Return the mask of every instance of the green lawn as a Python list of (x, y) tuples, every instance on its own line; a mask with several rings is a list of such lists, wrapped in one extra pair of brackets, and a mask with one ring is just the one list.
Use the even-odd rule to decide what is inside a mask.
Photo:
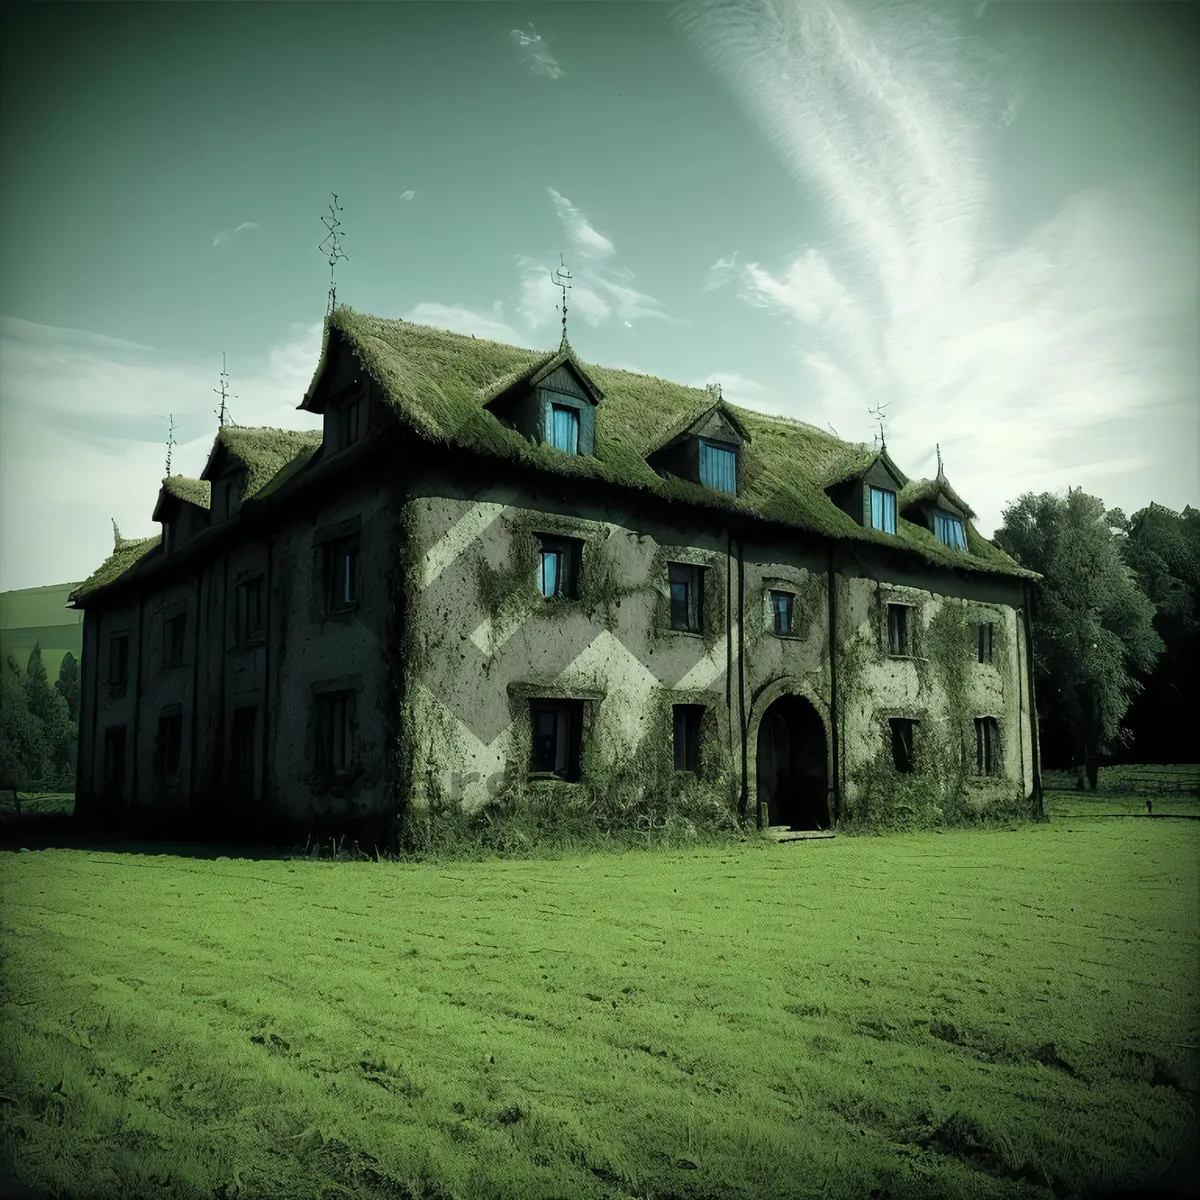
[[(189, 858), (73, 849), (0, 853), (3, 955), (0, 1105), (20, 1176), (76, 1197), (697, 1197), (987, 1198), (1087, 1196), (1189, 1168), (1197, 1086), (1200, 820), (1145, 818), (1141, 797), (1049, 795), (1050, 824), (522, 861), (388, 863)], [(1200, 817), (1200, 803), (1184, 794), (1154, 809)]]

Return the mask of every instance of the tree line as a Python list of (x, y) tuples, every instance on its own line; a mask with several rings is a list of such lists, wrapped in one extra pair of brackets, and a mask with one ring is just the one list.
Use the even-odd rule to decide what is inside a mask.
[[(1101, 758), (1170, 763), (1196, 758), (1195, 720), (1200, 708), (1200, 511), (1188, 506), (1181, 514), (1154, 503), (1128, 517), (1078, 488), (1064, 495), (1027, 493), (1006, 506), (994, 542), (1024, 566), (1040, 573), (1033, 618), (1036, 699), (1040, 717), (1043, 764), (1077, 769), (1081, 786), (1095, 787)], [(68, 652), (51, 687), (38, 644), (23, 671), (11, 657), (0, 670), (0, 776), (4, 781), (41, 782), (51, 791), (73, 786), (80, 698), (79, 663)]]

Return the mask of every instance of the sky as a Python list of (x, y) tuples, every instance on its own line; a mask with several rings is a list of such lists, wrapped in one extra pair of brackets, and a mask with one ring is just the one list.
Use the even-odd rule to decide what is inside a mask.
[(434, 3), (22, 4), (0, 8), (0, 590), (82, 580), (111, 552), (113, 519), (127, 538), (159, 532), (152, 520), (173, 416), (172, 472), (197, 476), (213, 443), (223, 354), (236, 423), (313, 429), (318, 419), (296, 410), (316, 367), (331, 275), (321, 243), (332, 191), (342, 209), (336, 298), (359, 310), (549, 350), (558, 344), (560, 314), (549, 274), (562, 260), (573, 274), (568, 335), (581, 359), (697, 385), (719, 381), (726, 399), (872, 442), (882, 413), (890, 455), (913, 478), (934, 474), (939, 444), (947, 475), (990, 536), (1017, 495), (1079, 486), (1130, 514), (1149, 503), (1200, 505), (1200, 84), (1197, 4), (1151, 0), (1032, 0), (1024, 3), (816, 0), (445, 2)]

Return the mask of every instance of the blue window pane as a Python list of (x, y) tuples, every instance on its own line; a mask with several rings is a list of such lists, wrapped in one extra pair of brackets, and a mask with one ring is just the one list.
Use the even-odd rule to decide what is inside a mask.
[(934, 512), (934, 532), (938, 539), (945, 544), (953, 548), (965, 551), (967, 547), (963, 523), (959, 518), (939, 512)]
[(896, 497), (894, 492), (872, 487), (870, 491), (871, 509), (871, 524), (872, 528), (886, 533), (895, 534)]
[(551, 405), (551, 418), (550, 441), (555, 448), (571, 454), (578, 454), (579, 414), (574, 408), (558, 405)]
[(559, 551), (542, 551), (540, 555), (539, 568), (539, 589), (542, 596), (551, 597), (557, 594), (559, 575)]
[(736, 496), (736, 451), (701, 439), (700, 444), (700, 475), (702, 484)]

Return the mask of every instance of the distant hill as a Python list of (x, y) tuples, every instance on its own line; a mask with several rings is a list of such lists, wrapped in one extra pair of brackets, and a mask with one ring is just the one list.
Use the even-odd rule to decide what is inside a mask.
[(23, 671), (36, 641), (40, 641), (43, 661), (51, 684), (56, 680), (63, 656), (69, 651), (79, 660), (82, 652), (83, 612), (66, 608), (70, 593), (79, 583), (62, 584), (0, 592), (0, 663), (6, 663), (10, 655)]

